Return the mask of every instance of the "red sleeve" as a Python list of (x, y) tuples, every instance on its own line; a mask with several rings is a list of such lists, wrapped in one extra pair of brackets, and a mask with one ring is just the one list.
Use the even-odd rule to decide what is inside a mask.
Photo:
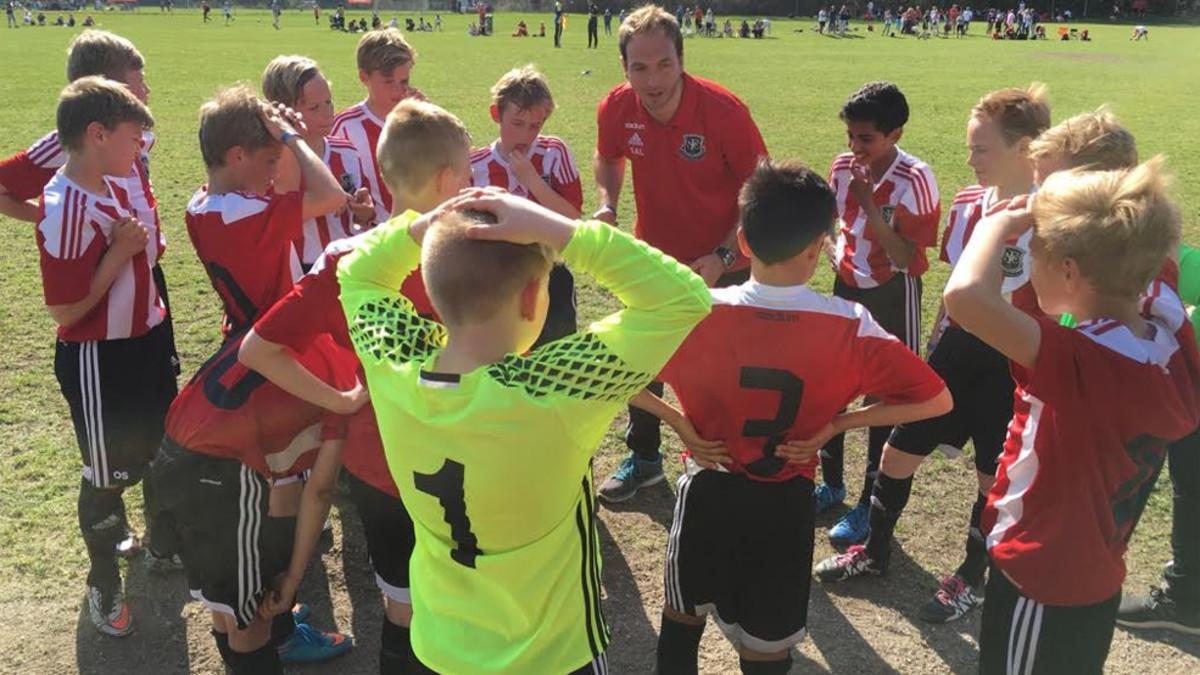
[(342, 337), (347, 331), (338, 298), (339, 288), (336, 279), (336, 263), (323, 267), (319, 272), (306, 275), (299, 280), (289, 293), (279, 300), (255, 323), (254, 330), (265, 340), (288, 347), (297, 351), (304, 351), (316, 336), (325, 333)]
[(937, 245), (938, 226), (940, 221), (940, 205), (935, 205), (932, 211), (922, 214), (915, 214), (911, 212), (904, 206), (897, 207), (894, 215), (896, 232), (902, 237), (920, 247), (927, 248)]
[(611, 92), (598, 106), (597, 114), (598, 134), (596, 152), (603, 158), (609, 160), (615, 160), (623, 158), (624, 154), (621, 144), (621, 130), (619, 126), (618, 112), (613, 103), (614, 97)]
[(911, 351), (901, 342), (891, 337), (868, 315), (863, 317), (858, 339), (862, 342), (860, 369), (863, 393), (880, 399), (887, 404), (912, 404), (927, 401), (935, 397), (945, 389), (945, 383), (918, 355)]
[(56, 173), (56, 169), (37, 166), (29, 157), (26, 151), (22, 151), (0, 162), (0, 183), (14, 199), (25, 201), (38, 197), (45, 186)]
[[(107, 248), (106, 239), (97, 231), (83, 233), (92, 235), (83, 251), (77, 251), (68, 247), (69, 253), (65, 254), (52, 242), (47, 241), (43, 225), (39, 225), (37, 237), (45, 304), (49, 306), (70, 304), (83, 300), (89, 293), (93, 277)], [(89, 220), (82, 229), (91, 230), (94, 226)], [(86, 238), (80, 235), (75, 245)], [(57, 236), (52, 227), (50, 236)]]
[(580, 175), (577, 167), (569, 150), (564, 143), (560, 150), (557, 165), (551, 175), (552, 181), (551, 188), (578, 210), (582, 211), (583, 203), (583, 193)]
[(760, 159), (767, 156), (767, 148), (759, 130), (745, 105), (739, 105), (731, 115), (727, 125), (725, 138), (729, 139), (724, 148), (725, 159), (737, 179), (739, 185), (744, 183), (753, 173)]
[(301, 189), (283, 194), (270, 193), (270, 202), (264, 214), (266, 221), (267, 238), (277, 241), (282, 240), (296, 241), (301, 239), (303, 235), (303, 193)]
[(334, 440), (344, 440), (347, 436), (347, 431), (349, 424), (349, 417), (327, 413), (322, 419), (321, 439), (323, 442)]

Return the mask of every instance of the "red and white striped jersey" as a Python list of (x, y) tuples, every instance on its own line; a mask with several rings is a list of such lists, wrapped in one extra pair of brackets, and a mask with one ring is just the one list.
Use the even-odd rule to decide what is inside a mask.
[(752, 280), (739, 286), (712, 290), (713, 312), (693, 330), (659, 376), (676, 394), (686, 415), (703, 438), (722, 440), (735, 462), (727, 469), (756, 481), (777, 482), (800, 475), (813, 479), (818, 458), (805, 463), (788, 463), (773, 455), (778, 443), (811, 437), (853, 401), (867, 394), (889, 403), (917, 403), (934, 398), (946, 385), (920, 357), (877, 324), (867, 309), (854, 302), (823, 296), (804, 286), (771, 287)]
[[(996, 189), (976, 185), (963, 189), (955, 196), (950, 209), (942, 240), (940, 259), (954, 268), (980, 222), (985, 216), (1005, 206), (1006, 202), (997, 202)], [(1031, 229), (1017, 239), (1007, 243), (1001, 258), (1003, 276), (1002, 293), (1013, 305), (1036, 317), (1043, 316), (1030, 280), (1030, 245), (1033, 233)], [(953, 326), (953, 322), (947, 315), (946, 320)]]
[(1012, 367), (1017, 386), (1012, 422), (982, 523), (992, 559), (1030, 598), (1047, 605), (1080, 606), (1105, 601), (1119, 591), (1126, 573), (1123, 554), (1163, 464), (1167, 443), (1191, 433), (1200, 421), (1200, 364), (1193, 332), (1181, 302), (1168, 283), (1152, 285), (1143, 304), (1153, 335), (1141, 338), (1120, 323), (1107, 319), (1085, 322), (1073, 330), (1060, 326), (1050, 317), (1040, 317), (1041, 343), (1034, 368)]
[(303, 193), (299, 191), (282, 194), (259, 195), (236, 192), (213, 195), (203, 185), (190, 199), (185, 217), (189, 237), (214, 289), (221, 298), (225, 315), (222, 331), (227, 334), (250, 325), (279, 299), (288, 293), (302, 272), (295, 245), (301, 234)]
[[(538, 136), (529, 151), (529, 158), (535, 170), (553, 191), (564, 198), (577, 209), (582, 209), (583, 197), (580, 176), (568, 146), (561, 139), (551, 136)], [(494, 186), (504, 188), (510, 193), (537, 201), (527, 188), (520, 183), (501, 151), (498, 139), (490, 146), (473, 151), (470, 156), (473, 185), (477, 187)]]
[(847, 285), (858, 288), (873, 288), (888, 282), (898, 271), (918, 278), (929, 268), (924, 248), (936, 246), (938, 226), (940, 219), (940, 197), (932, 169), (925, 163), (897, 147), (897, 158), (874, 187), (874, 202), (881, 209), (884, 221), (902, 237), (915, 245), (916, 249), (907, 269), (896, 267), (868, 228), (866, 215), (850, 192), (852, 154), (846, 153), (837, 157), (832, 164), (829, 181), (836, 194), (840, 224), (834, 263), (839, 278)]
[[(0, 182), (11, 196), (22, 201), (38, 197), (46, 185), (66, 161), (67, 153), (59, 144), (57, 131), (52, 131), (44, 136), (27, 149), (16, 154), (0, 163)], [(155, 142), (155, 137), (150, 131), (144, 131), (140, 155), (127, 176), (111, 176), (112, 181), (121, 186), (128, 195), (134, 216), (144, 225), (151, 230), (152, 238), (157, 244), (152, 260), (156, 265), (166, 246), (157, 211), (157, 202), (154, 196), (149, 175), (149, 154)]]
[[(297, 244), (301, 261), (305, 265), (312, 265), (331, 242), (351, 236), (355, 233), (352, 212), (347, 208), (341, 211), (314, 218), (304, 222), (301, 240)], [(359, 188), (366, 187), (370, 190), (370, 183), (365, 178), (361, 160), (353, 144), (344, 138), (328, 136), (325, 140), (325, 147), (322, 159), (347, 194), (353, 195)]]
[(336, 115), (330, 136), (346, 138), (353, 146), (358, 156), (376, 207), (375, 223), (383, 223), (391, 217), (392, 197), (383, 179), (377, 162), (376, 149), (385, 122), (371, 112), (365, 100)]
[[(93, 277), (112, 240), (114, 223), (134, 214), (122, 181), (105, 178), (109, 194), (99, 195), (85, 190), (59, 171), (47, 183), (42, 193), (37, 234), (45, 303), (49, 305), (65, 305), (81, 301), (89, 294)], [(113, 340), (141, 336), (166, 318), (166, 309), (153, 278), (152, 271), (159, 244), (152, 236), (144, 249), (127, 261), (105, 295), (88, 314), (71, 326), (58, 328), (58, 338), (67, 341)]]

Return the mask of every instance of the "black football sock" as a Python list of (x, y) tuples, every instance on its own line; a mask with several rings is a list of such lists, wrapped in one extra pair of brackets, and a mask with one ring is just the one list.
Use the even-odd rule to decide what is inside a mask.
[(410, 629), (393, 623), (385, 618), (383, 622), (380, 649), (380, 675), (405, 675), (423, 672), (420, 668), (416, 667), (417, 662), (412, 652), (410, 638)]
[(282, 663), (276, 650), (270, 643), (251, 652), (245, 653), (230, 650), (234, 662), (230, 665), (234, 675), (283, 675)]
[(94, 487), (90, 481), (84, 478), (81, 482), (77, 508), (80, 528), (90, 560), (90, 569), (87, 580), (88, 585), (99, 588), (106, 593), (114, 593), (121, 588), (120, 573), (116, 555), (116, 547), (126, 536), (123, 500), (119, 489), (102, 489)]
[(892, 427), (870, 427), (868, 434), (867, 463), (863, 486), (858, 503), (862, 505), (870, 505), (870, 500), (877, 473), (878, 475), (884, 447), (891, 434)]
[(698, 654), (699, 644), (705, 628), (705, 624), (691, 625), (675, 621), (663, 615), (657, 648), (657, 675), (696, 675), (698, 671)]
[(977, 498), (972, 510), (968, 535), (965, 548), (966, 552), (966, 558), (956, 572), (966, 583), (977, 589), (981, 587), (986, 569), (988, 565), (988, 557), (985, 540), (980, 528), (981, 514), (987, 502), (987, 496), (983, 494), (977, 494)]
[(871, 496), (869, 516), (870, 530), (866, 544), (866, 550), (870, 558), (881, 565), (886, 565), (890, 556), (890, 547), (895, 526), (909, 499), (913, 480), (911, 476), (903, 479), (893, 478), (879, 470), (876, 477), (874, 488)]
[(232, 667), (234, 662), (233, 652), (229, 644), (229, 635), (212, 629), (211, 633), (214, 639), (218, 651), (221, 656), (223, 663), (228, 666)]
[(783, 660), (767, 661), (749, 661), (743, 658), (739, 659), (741, 671), (744, 675), (787, 675), (793, 662), (789, 653)]
[(271, 630), (269, 644), (276, 648), (280, 647), (285, 644), (294, 632), (296, 627), (295, 619), (290, 607), (289, 610), (283, 612), (275, 616), (272, 620)]
[(844, 488), (844, 453), (845, 433), (834, 435), (819, 452), (821, 467), (822, 479), (825, 484), (835, 488)]

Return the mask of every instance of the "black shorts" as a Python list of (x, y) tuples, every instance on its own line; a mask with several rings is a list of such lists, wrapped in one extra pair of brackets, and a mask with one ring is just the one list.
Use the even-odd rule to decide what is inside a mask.
[(928, 360), (930, 366), (945, 382), (954, 400), (954, 409), (945, 415), (895, 427), (888, 442), (902, 452), (927, 457), (938, 445), (948, 444), (961, 449), (969, 439), (974, 444), (976, 468), (982, 473), (994, 476), (1007, 434), (1007, 428), (1013, 414), (1014, 383), (1009, 368), (1009, 361), (1001, 354), (965, 330), (952, 326), (947, 328)]
[(665, 566), (666, 604), (674, 610), (691, 615), (710, 614), (734, 647), (760, 652), (783, 651), (802, 641), (806, 629), (814, 540), (813, 482), (803, 476), (776, 483), (754, 481), (740, 475), (702, 469), (691, 476), (686, 472), (680, 477)]
[(376, 584), (387, 598), (400, 603), (411, 604), (409, 577), (409, 563), (415, 544), (415, 533), (413, 524), (401, 500), (379, 490), (347, 472), (350, 495), (362, 523), (368, 554), (375, 573)]
[(235, 459), (219, 458), (190, 451), (164, 438), (149, 475), (158, 494), (154, 530), (156, 545), (160, 542), (160, 533), (170, 533), (173, 540), (167, 548), (178, 553), (183, 561), (191, 594), (210, 610), (231, 615), (243, 629), (251, 623), (272, 580), (287, 569), (292, 552), (296, 518), (269, 518), (270, 485), (267, 479)]
[(573, 275), (565, 264), (555, 264), (551, 271), (548, 284), (549, 304), (546, 320), (543, 329), (534, 346), (535, 348), (552, 341), (571, 335), (577, 331), (577, 310), (575, 286)]
[(896, 273), (891, 280), (877, 287), (862, 289), (847, 285), (839, 278), (835, 279), (833, 291), (835, 296), (861, 304), (868, 309), (876, 322), (883, 328), (896, 337), (915, 353), (920, 354), (921, 328), (921, 304), (923, 284), (919, 277), (914, 278), (904, 273)]
[(1019, 589), (999, 570), (994, 567), (989, 571), (980, 634), (980, 675), (1008, 675), (1015, 672), (1024, 675), (1056, 675), (1062, 673), (1077, 675), (1102, 675), (1111, 644), (1121, 595), (1119, 591), (1112, 598), (1093, 605), (1070, 607), (1048, 606), (1022, 595)]
[(141, 336), (127, 339), (76, 342), (57, 341), (55, 355), (55, 374), (69, 407), (83, 463), (83, 477), (98, 488), (112, 488), (133, 485), (141, 479), (163, 436), (166, 414), (177, 393), (173, 356), (174, 347), (167, 324), (163, 323)]

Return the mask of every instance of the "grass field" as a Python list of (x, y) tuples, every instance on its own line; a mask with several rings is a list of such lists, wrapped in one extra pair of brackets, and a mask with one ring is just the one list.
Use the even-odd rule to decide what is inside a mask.
[[(969, 179), (963, 137), (967, 110), (988, 89), (1040, 80), (1050, 85), (1056, 120), (1108, 102), (1136, 133), (1144, 156), (1167, 153), (1185, 216), (1186, 240), (1200, 242), (1200, 156), (1195, 150), (1200, 133), (1200, 28), (1154, 26), (1150, 43), (1129, 43), (1127, 26), (1094, 26), (1092, 43), (995, 43), (977, 36), (961, 40), (886, 39), (864, 32), (844, 40), (818, 36), (809, 22), (774, 21), (772, 40), (688, 40), (687, 70), (723, 83), (747, 101), (774, 157), (799, 157), (823, 170), (844, 144), (837, 112), (844, 98), (864, 81), (887, 78), (901, 85), (913, 110), (902, 146), (935, 167), (945, 204)], [(181, 578), (147, 578), (136, 565), (127, 588), (139, 623), (138, 634), (119, 642), (96, 637), (80, 607), (86, 560), (75, 517), (79, 461), (67, 412), (52, 374), (53, 326), (41, 304), (36, 247), (31, 226), (0, 219), (8, 244), (0, 248), (0, 579), (0, 673), (221, 672), (200, 607), (187, 603)], [(188, 376), (217, 345), (219, 305), (191, 251), (181, 220), (186, 201), (204, 176), (195, 141), (197, 108), (220, 84), (257, 80), (267, 60), (283, 52), (316, 57), (334, 86), (335, 102), (342, 108), (362, 98), (354, 67), (354, 37), (314, 26), (310, 12), (287, 13), (281, 32), (272, 31), (267, 14), (241, 11), (233, 27), (201, 23), (199, 12), (146, 12), (101, 15), (100, 25), (131, 38), (145, 54), (159, 141), (153, 156), (153, 179), (170, 245), (163, 265), (171, 282), (180, 353)], [(974, 487), (970, 459), (946, 460), (938, 456), (922, 468), (908, 512), (898, 528), (896, 554), (890, 576), (846, 587), (813, 589), (809, 639), (798, 649), (796, 672), (975, 672), (977, 618), (937, 629), (920, 624), (915, 612), (959, 558)], [(506, 68), (533, 61), (548, 74), (559, 106), (546, 129), (569, 142), (589, 186), (596, 102), (621, 79), (615, 37), (602, 36), (602, 49), (585, 50), (584, 18), (575, 15), (559, 51), (547, 40), (506, 38), (521, 15), (497, 16), (498, 38), (467, 38), (465, 17), (446, 17), (446, 33), (411, 35), (419, 56), (413, 80), (431, 99), (462, 117), (480, 145), (491, 141), (496, 130), (487, 115), (488, 88)], [(672, 500), (664, 486), (619, 511), (604, 510), (606, 611), (615, 636), (610, 653), (614, 673), (650, 672), (661, 597), (661, 565)], [(302, 591), (317, 609), (317, 624), (355, 632), (361, 647), (335, 666), (301, 671), (374, 673), (380, 613), (358, 527), (349, 506), (339, 503), (334, 532)], [(22, 149), (54, 127), (54, 101), (64, 81), (64, 50), (76, 30), (48, 27), (3, 32), (0, 59), (7, 66), (0, 82), (0, 156)], [(1200, 673), (1200, 642), (1156, 634), (1135, 637), (1119, 631), (1108, 666), (1113, 673)], [(1170, 485), (1163, 479), (1130, 549), (1128, 591), (1143, 592), (1169, 556)], [(711, 628), (702, 647), (703, 672), (735, 672), (736, 656)], [(598, 456), (597, 473), (608, 474), (624, 451), (616, 425)], [(936, 263), (926, 279), (925, 317), (931, 320), (947, 271)], [(585, 318), (599, 317), (612, 305), (585, 281), (580, 300)], [(862, 472), (862, 438), (849, 451), (849, 481)], [(633, 213), (631, 191), (626, 188), (620, 211)], [(828, 291), (832, 277), (824, 271), (815, 284)], [(830, 552), (819, 531), (817, 558)], [(548, 17), (524, 16), (534, 26)]]

